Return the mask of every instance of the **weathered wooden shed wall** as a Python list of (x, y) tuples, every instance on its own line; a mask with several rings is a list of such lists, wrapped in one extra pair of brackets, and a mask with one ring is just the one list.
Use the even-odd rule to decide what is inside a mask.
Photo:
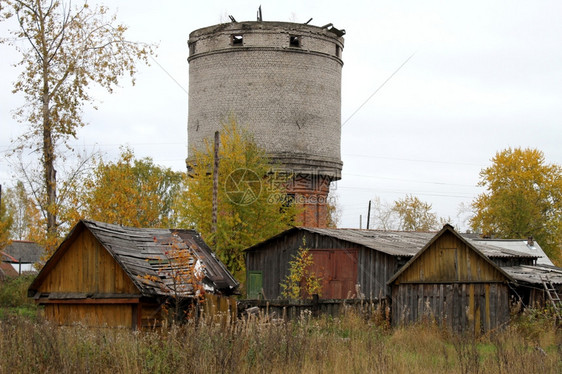
[(112, 327), (125, 327), (129, 328), (133, 326), (133, 306), (130, 304), (108, 304), (56, 303), (45, 304), (44, 315), (46, 319), (59, 325), (67, 325), (80, 324), (86, 326), (99, 327), (103, 326)]
[(394, 325), (415, 322), (425, 318), (435, 318), (439, 323), (457, 331), (471, 331), (477, 334), (498, 327), (509, 320), (508, 277), (498, 267), (465, 241), (450, 228), (446, 228), (401, 270), (392, 281), (392, 319)]
[[(60, 326), (80, 323), (88, 326), (137, 328), (159, 326), (166, 317), (164, 313), (178, 298), (167, 285), (169, 278), (167, 271), (168, 264), (166, 254), (172, 243), (182, 250), (189, 251), (193, 256), (189, 265), (181, 266), (195, 266), (195, 261), (200, 261), (204, 274), (205, 287), (214, 301), (236, 292), (238, 283), (214, 255), (194, 230), (149, 229), (133, 228), (92, 221), (80, 221), (45, 265), (28, 289), (28, 295), (45, 307), (45, 317)], [(188, 308), (194, 304), (193, 285), (179, 297), (182, 307)]]
[(82, 229), (72, 241), (66, 243), (66, 248), (58, 253), (58, 261), (51, 262), (53, 268), (48, 271), (37, 291), (41, 294), (49, 294), (48, 299), (39, 299), (40, 303), (44, 305), (44, 314), (46, 319), (60, 325), (70, 325), (78, 323), (88, 326), (97, 326), (139, 328), (143, 326), (142, 319), (148, 325), (154, 322), (154, 315), (148, 316), (143, 313), (140, 293), (128, 276), (90, 231)]
[[(303, 241), (304, 233), (296, 230), (290, 235), (284, 235), (275, 237), (265, 245), (258, 248), (247, 251), (246, 256), (246, 269), (248, 276), (253, 272), (261, 274), (263, 293), (260, 298), (273, 299), (279, 297), (282, 291), (280, 284), (284, 279), (289, 270), (289, 262), (296, 254)], [(306, 246), (310, 246), (309, 241)]]
[(39, 292), (46, 292), (73, 293), (71, 292), (106, 294), (137, 294), (140, 298), (140, 293), (128, 276), (119, 265), (89, 230), (83, 230), (69, 246), (54, 265), (53, 269), (49, 271), (38, 289)]
[[(261, 272), (263, 293), (266, 299), (274, 299), (280, 297), (282, 290), (281, 285), (289, 271), (289, 263), (302, 245), (311, 250), (314, 259), (324, 271), (323, 293), (331, 299), (338, 298), (359, 297), (355, 285), (359, 284), (359, 290), (365, 297), (372, 298), (386, 297), (390, 295), (390, 288), (385, 284), (398, 269), (398, 260), (393, 256), (353, 243), (330, 236), (322, 235), (304, 230), (295, 228), (266, 242), (259, 246), (253, 247), (246, 252), (246, 263), (248, 276), (256, 272)], [(338, 264), (342, 260), (342, 255), (349, 259), (348, 264), (354, 263), (355, 269), (343, 269)], [(351, 273), (356, 275), (351, 291), (347, 279)], [(328, 267), (332, 268), (331, 275), (325, 276)], [(329, 279), (333, 275), (344, 279)], [(330, 266), (325, 262), (329, 260)]]

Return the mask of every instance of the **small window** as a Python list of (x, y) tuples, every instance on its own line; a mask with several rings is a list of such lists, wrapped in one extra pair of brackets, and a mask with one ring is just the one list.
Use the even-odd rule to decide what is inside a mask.
[(338, 45), (336, 45), (336, 57), (341, 58), (341, 47)]
[(290, 47), (296, 47), (300, 48), (301, 46), (301, 37), (299, 36), (290, 36)]
[(193, 42), (189, 44), (189, 51), (190, 55), (196, 54), (195, 53), (195, 44), (197, 43)]
[(243, 44), (243, 35), (239, 34), (235, 34), (231, 36), (231, 44), (234, 46), (242, 46)]

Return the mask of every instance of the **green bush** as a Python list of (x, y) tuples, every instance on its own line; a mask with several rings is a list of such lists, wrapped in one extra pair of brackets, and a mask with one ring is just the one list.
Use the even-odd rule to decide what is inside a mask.
[(28, 275), (23, 275), (0, 282), (0, 307), (18, 308), (19, 307), (35, 307), (33, 299), (27, 297), (27, 290), (36, 275), (31, 274), (26, 274)]

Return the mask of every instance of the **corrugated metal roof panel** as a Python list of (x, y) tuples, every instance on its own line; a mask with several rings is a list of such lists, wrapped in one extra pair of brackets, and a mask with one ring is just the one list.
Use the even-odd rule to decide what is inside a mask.
[(515, 239), (487, 239), (475, 238), (474, 241), (480, 244), (503, 248), (506, 252), (513, 251), (520, 253), (524, 253), (528, 255), (528, 256), (537, 257), (537, 264), (545, 265), (554, 266), (554, 265), (536, 241), (533, 241), (531, 245), (529, 244), (527, 240)]
[[(394, 256), (413, 256), (427, 244), (427, 242), (433, 238), (436, 232), (418, 232), (396, 231), (371, 230), (351, 229), (336, 229), (308, 228), (301, 227), (300, 229), (319, 234), (329, 236), (364, 246)], [(536, 256), (528, 253), (524, 253), (494, 245), (489, 243), (476, 241), (466, 237), (462, 237), (487, 256), (492, 258), (499, 257), (518, 257), (535, 258)]]
[(542, 280), (547, 278), (554, 284), (562, 284), (562, 268), (546, 265), (520, 265), (522, 266), (502, 267), (502, 269), (518, 282), (523, 282), (538, 285), (542, 288)]

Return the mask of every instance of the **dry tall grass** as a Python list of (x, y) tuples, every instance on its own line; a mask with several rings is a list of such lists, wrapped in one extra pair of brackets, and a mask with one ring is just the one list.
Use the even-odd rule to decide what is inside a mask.
[(192, 324), (139, 332), (120, 329), (91, 329), (79, 326), (61, 327), (19, 316), (11, 316), (0, 319), (0, 373), (71, 373), (84, 372), (107, 373), (307, 373), (499, 373), (562, 373), (562, 332), (554, 328), (551, 320), (529, 315), (502, 330), (477, 339), (467, 336), (461, 337), (450, 334), (429, 323), (391, 330), (350, 313), (341, 318), (314, 318), (304, 315), (299, 320), (287, 323), (273, 321), (259, 317), (242, 320), (229, 328), (211, 324), (197, 326)]

